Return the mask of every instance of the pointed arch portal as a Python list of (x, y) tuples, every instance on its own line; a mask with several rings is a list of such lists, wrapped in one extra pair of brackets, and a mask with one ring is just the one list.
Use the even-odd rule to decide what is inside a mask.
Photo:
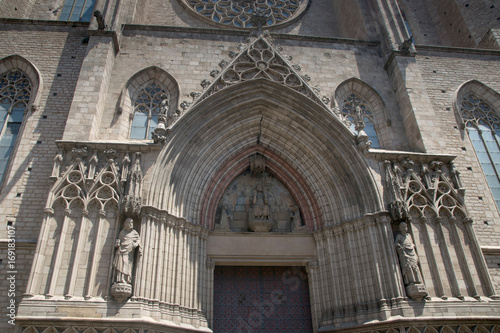
[(248, 157), (257, 152), (268, 158), (270, 172), (286, 185), (301, 208), (306, 224), (310, 231), (321, 229), (323, 225), (331, 225), (354, 219), (369, 213), (382, 210), (380, 198), (369, 168), (357, 148), (354, 135), (335, 115), (298, 92), (265, 79), (258, 79), (227, 87), (222, 94), (213, 94), (184, 115), (171, 128), (168, 141), (157, 158), (147, 204), (209, 229), (213, 229), (216, 207), (222, 194), (231, 181), (248, 167)]

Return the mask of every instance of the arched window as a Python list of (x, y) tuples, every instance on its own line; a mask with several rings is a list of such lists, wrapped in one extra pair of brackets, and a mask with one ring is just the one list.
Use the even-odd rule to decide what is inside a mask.
[(24, 113), (27, 108), (30, 98), (32, 90), (30, 82), (27, 76), (22, 72), (18, 70), (12, 70), (8, 72), (0, 75), (0, 183), (2, 182), (14, 145), (22, 123)]
[(497, 112), (485, 101), (470, 93), (463, 98), (460, 108), (460, 113), (468, 132), (470, 138), (488, 184), (498, 207), (500, 210), (500, 118)]
[(151, 139), (152, 133), (158, 124), (158, 115), (163, 112), (165, 115), (168, 108), (169, 99), (169, 95), (165, 88), (156, 82), (150, 82), (141, 89), (133, 101), (134, 111), (130, 134), (130, 139)]
[(93, 10), (95, 4), (95, 0), (66, 0), (60, 14), (59, 20), (64, 21), (73, 21), (90, 22), (92, 16)]
[(343, 116), (349, 120), (351, 124), (350, 127), (352, 131), (359, 134), (359, 130), (364, 130), (367, 135), (372, 143), (371, 147), (376, 148), (380, 148), (379, 142), (375, 128), (374, 118), (372, 113), (371, 108), (367, 102), (355, 94), (351, 93), (342, 101), (341, 109)]

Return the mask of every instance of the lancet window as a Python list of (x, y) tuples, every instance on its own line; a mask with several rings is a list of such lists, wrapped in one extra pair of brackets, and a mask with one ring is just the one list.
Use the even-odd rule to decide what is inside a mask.
[(25, 110), (26, 110), (30, 99), (32, 89), (28, 77), (22, 72), (18, 70), (12, 70), (0, 76), (0, 184), (4, 177), (12, 151), (16, 141), (17, 136), (20, 130)]
[(474, 148), (476, 154), (496, 203), (500, 210), (500, 118), (497, 112), (488, 103), (471, 93), (465, 96), (461, 103), (461, 115)]
[(161, 114), (166, 114), (169, 102), (169, 94), (166, 89), (162, 87), (159, 83), (153, 81), (145, 85), (139, 92), (133, 101), (134, 111), (132, 115), (132, 121), (130, 135), (130, 139), (151, 139), (152, 133), (158, 124), (158, 116)]
[(351, 130), (358, 134), (363, 129), (372, 143), (371, 147), (376, 148), (380, 148), (378, 137), (376, 132), (374, 119), (371, 107), (367, 102), (355, 94), (350, 94), (343, 100), (341, 109), (343, 116), (349, 120)]
[(59, 20), (64, 21), (73, 21), (90, 22), (90, 21), (95, 3), (95, 0), (66, 0), (60, 14)]

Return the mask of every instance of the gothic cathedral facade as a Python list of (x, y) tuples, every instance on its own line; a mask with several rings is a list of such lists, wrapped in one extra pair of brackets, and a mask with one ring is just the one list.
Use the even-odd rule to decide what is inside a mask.
[(185, 332), (305, 333), (309, 332), (500, 333), (500, 1), (489, 0), (0, 0), (0, 279), (1, 331), (21, 333), (148, 333)]

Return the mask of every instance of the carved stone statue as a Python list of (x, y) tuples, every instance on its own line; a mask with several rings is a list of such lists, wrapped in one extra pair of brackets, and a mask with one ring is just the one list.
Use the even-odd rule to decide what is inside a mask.
[(266, 193), (262, 190), (262, 185), (258, 184), (257, 183), (255, 190), (254, 189), (253, 202), (252, 200), (253, 206), (253, 215), (254, 219), (264, 220), (268, 220), (269, 218), (269, 212), (268, 199)]
[(299, 207), (296, 205), (294, 205), (290, 214), (291, 220), (291, 225), (292, 231), (302, 231), (306, 230), (305, 227), (306, 226), (302, 224), (302, 219), (301, 219)]
[(272, 222), (270, 218), (270, 209), (268, 203), (268, 196), (264, 191), (261, 184), (257, 184), (254, 191), (252, 199), (252, 206), (249, 212), (249, 226), (250, 230), (260, 232), (267, 232), (271, 231), (272, 227)]
[(124, 226), (120, 233), (118, 238), (115, 243), (115, 249), (116, 247), (115, 256), (113, 261), (114, 275), (114, 282), (111, 291), (116, 300), (123, 300), (131, 296), (132, 286), (131, 288), (133, 263), (135, 250), (137, 247), (139, 255), (142, 255), (142, 247), (140, 243), (140, 236), (138, 232), (133, 229), (133, 218), (127, 218), (124, 223)]
[(398, 254), (404, 282), (408, 296), (414, 299), (419, 300), (428, 295), (424, 283), (423, 282), (420, 270), (418, 265), (419, 261), (413, 240), (411, 236), (408, 232), (408, 227), (406, 222), (401, 222), (399, 226), (400, 233), (397, 234), (395, 240), (395, 246)]

